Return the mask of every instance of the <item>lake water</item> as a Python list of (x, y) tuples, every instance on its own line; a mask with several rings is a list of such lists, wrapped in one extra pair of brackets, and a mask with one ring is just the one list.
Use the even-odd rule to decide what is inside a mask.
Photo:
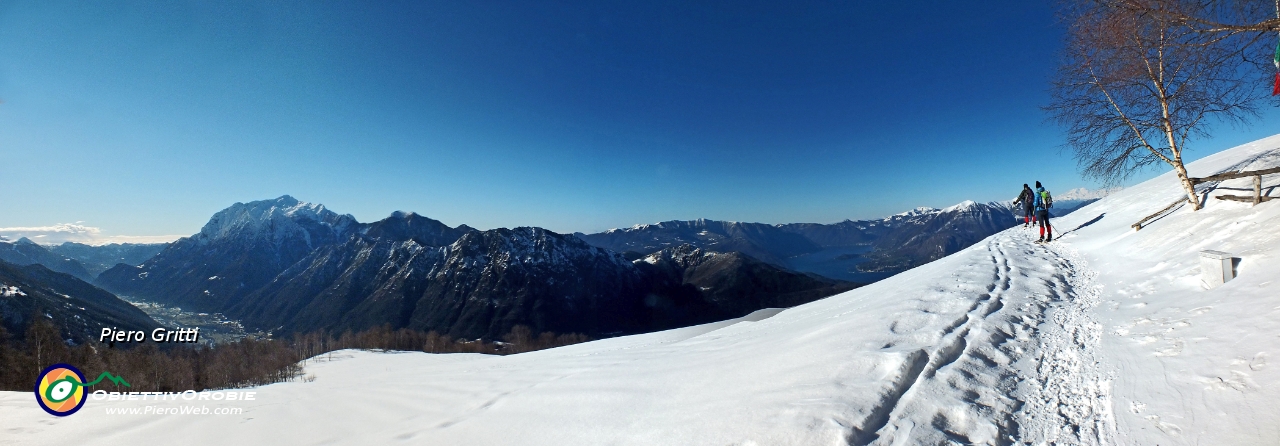
[(856, 265), (868, 260), (861, 255), (871, 251), (871, 247), (867, 244), (841, 247), (829, 247), (817, 252), (797, 256), (787, 259), (788, 267), (796, 271), (808, 272), (835, 279), (864, 283), (870, 283), (882, 280), (895, 274), (891, 272), (876, 272), (872, 273), (860, 272), (855, 269)]

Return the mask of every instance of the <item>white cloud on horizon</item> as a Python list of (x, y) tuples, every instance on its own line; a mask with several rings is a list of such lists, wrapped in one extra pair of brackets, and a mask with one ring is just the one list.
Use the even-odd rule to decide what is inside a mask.
[(103, 245), (115, 243), (162, 243), (171, 242), (185, 236), (179, 235), (139, 236), (121, 235), (103, 235), (100, 228), (82, 225), (83, 221), (74, 223), (61, 223), (49, 226), (0, 228), (0, 240), (15, 241), (24, 237), (42, 245), (57, 245), (66, 242), (73, 242), (91, 245)]

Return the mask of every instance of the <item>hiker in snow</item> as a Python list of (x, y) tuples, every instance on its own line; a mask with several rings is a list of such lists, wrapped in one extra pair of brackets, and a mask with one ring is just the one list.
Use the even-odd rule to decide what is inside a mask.
[(1051, 194), (1042, 187), (1041, 183), (1037, 180), (1034, 201), (1034, 205), (1040, 229), (1040, 239), (1036, 242), (1048, 242), (1052, 241), (1052, 226), (1050, 225), (1048, 211), (1052, 206), (1052, 201)]
[(1035, 194), (1029, 186), (1025, 183), (1022, 191), (1014, 202), (1014, 206), (1021, 204), (1024, 210), (1024, 228), (1033, 223), (1034, 215), (1033, 209), (1034, 203), (1034, 196)]

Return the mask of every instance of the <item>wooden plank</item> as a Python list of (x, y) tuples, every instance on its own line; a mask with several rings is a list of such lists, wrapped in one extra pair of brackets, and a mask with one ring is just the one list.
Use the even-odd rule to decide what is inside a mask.
[(1144, 218), (1131, 226), (1136, 231), (1142, 229), (1144, 223), (1161, 215), (1173, 209), (1174, 207), (1184, 203), (1190, 203), (1190, 199), (1184, 198), (1170, 204), (1170, 205), (1163, 209)]
[[(1251, 203), (1255, 203), (1255, 197), (1249, 196), (1225, 195), (1220, 195), (1215, 197), (1216, 198), (1222, 200), (1235, 201)], [(1271, 200), (1277, 197), (1256, 197), (1258, 201), (1256, 202), (1263, 202)]]
[(1231, 172), (1223, 173), (1201, 178), (1188, 178), (1194, 184), (1216, 181), (1221, 181), (1231, 179), (1280, 173), (1280, 167), (1253, 171)]

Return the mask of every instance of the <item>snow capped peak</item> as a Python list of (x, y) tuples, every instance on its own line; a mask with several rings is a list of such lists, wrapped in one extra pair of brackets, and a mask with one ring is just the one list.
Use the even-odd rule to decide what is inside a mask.
[(661, 222), (656, 223), (648, 224), (636, 224), (630, 227), (626, 228), (612, 228), (603, 232), (607, 234), (611, 234), (621, 232), (626, 233), (624, 232), (640, 231), (652, 228), (661, 228), (665, 225)]
[(247, 203), (237, 203), (215, 214), (195, 238), (205, 241), (235, 236), (245, 236), (256, 237), (270, 234), (272, 239), (278, 239), (286, 233), (301, 231), (306, 232), (299, 224), (304, 222), (309, 227), (317, 225), (329, 227), (332, 232), (343, 232), (347, 228), (357, 224), (353, 216), (336, 214), (320, 204), (300, 201), (287, 194), (275, 199), (254, 201)]
[(1092, 190), (1082, 187), (1069, 190), (1064, 193), (1054, 197), (1055, 201), (1089, 200), (1102, 198), (1119, 191), (1121, 188), (1115, 188)]
[(940, 211), (945, 212), (958, 212), (969, 211), (976, 207), (977, 203), (971, 200), (966, 200), (955, 205), (945, 208)]
[(902, 213), (896, 214), (892, 217), (907, 217), (916, 216), (934, 213), (941, 211), (935, 208), (929, 207), (918, 207), (916, 208)]

